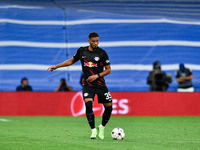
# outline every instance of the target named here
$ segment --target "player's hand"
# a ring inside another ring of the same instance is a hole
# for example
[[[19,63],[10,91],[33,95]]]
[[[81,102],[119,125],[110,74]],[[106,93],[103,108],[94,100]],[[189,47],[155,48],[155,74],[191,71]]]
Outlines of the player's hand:
[[[179,77],[179,82],[184,82],[188,79],[186,77]]]
[[[93,76],[89,76],[87,80],[86,78],[86,81],[91,82],[95,81],[98,77],[98,75],[91,75]]]
[[[48,72],[48,70],[52,71],[57,69],[57,67],[55,66],[50,66],[47,70]]]

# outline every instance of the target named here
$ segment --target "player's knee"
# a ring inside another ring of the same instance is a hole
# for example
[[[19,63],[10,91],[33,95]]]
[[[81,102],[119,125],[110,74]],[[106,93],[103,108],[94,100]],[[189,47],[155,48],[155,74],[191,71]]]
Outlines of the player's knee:
[[[113,109],[112,106],[107,106],[109,107],[105,107],[105,112],[104,110],[105,114],[110,115],[111,115]]]
[[[92,98],[88,98],[84,99],[85,104],[86,103],[90,101],[94,101],[93,100]]]
[[[91,101],[89,101],[85,103],[86,109],[86,114],[90,114],[93,113],[92,106],[93,108],[93,102]]]

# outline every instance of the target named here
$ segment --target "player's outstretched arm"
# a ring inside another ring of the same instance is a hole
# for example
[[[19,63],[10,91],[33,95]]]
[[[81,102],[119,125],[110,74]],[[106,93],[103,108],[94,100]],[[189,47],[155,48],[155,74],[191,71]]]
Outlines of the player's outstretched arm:
[[[53,71],[57,69],[57,68],[69,66],[74,64],[75,62],[74,58],[72,56],[72,58],[65,61],[59,64],[52,66],[51,66],[46,70],[49,71],[47,70]]]

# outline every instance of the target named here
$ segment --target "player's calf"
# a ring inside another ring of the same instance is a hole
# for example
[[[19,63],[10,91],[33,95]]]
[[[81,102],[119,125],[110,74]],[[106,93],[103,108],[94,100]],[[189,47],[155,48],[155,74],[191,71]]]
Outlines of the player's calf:
[[[107,106],[109,107],[105,107],[105,108],[102,119],[102,125],[105,126],[108,122],[111,116],[112,110],[112,106]]]
[[[93,105],[93,102],[91,101],[89,101],[85,103],[86,109],[86,116],[89,124],[92,130],[93,129],[95,128],[95,123],[94,114],[92,109]]]

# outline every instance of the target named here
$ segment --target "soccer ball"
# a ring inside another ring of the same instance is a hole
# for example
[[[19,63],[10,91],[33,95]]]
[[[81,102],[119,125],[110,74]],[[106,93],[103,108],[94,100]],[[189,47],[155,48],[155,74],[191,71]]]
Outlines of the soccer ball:
[[[112,138],[115,140],[120,140],[124,139],[125,135],[125,133],[123,129],[119,127],[115,128],[114,128],[111,133]]]

